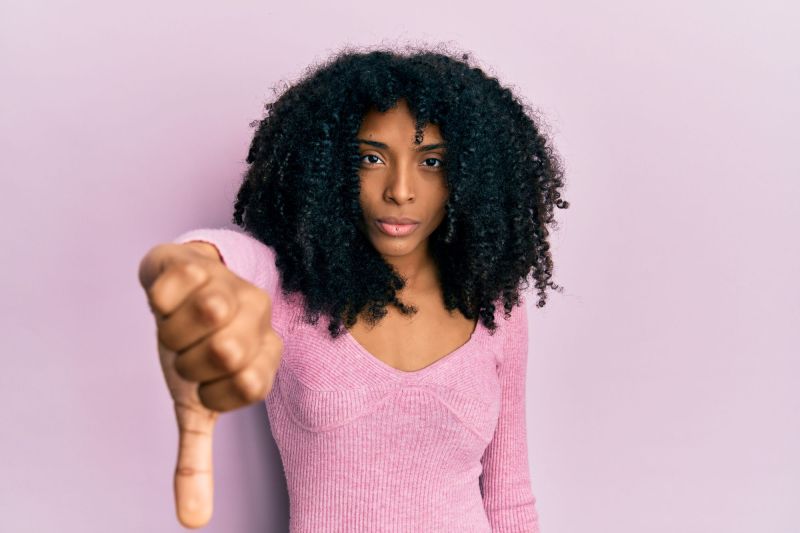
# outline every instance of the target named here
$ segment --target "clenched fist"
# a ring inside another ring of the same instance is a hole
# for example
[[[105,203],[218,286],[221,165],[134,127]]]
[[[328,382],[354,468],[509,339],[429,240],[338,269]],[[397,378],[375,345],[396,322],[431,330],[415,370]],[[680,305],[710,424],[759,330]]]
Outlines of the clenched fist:
[[[271,327],[271,300],[266,292],[236,275],[225,266],[213,245],[199,241],[182,244],[159,244],[149,250],[140,263],[139,278],[156,321],[159,354],[162,368],[174,405],[179,432],[179,448],[174,480],[176,510],[180,522],[187,527],[201,527],[210,521],[213,506],[212,436],[217,414],[262,400],[270,392],[283,350],[283,341]]]

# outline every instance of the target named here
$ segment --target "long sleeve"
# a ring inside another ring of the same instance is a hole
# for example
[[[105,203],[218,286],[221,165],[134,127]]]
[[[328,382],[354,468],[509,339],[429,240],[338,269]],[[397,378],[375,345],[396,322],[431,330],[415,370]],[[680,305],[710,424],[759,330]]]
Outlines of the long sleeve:
[[[218,229],[195,229],[182,234],[174,239],[172,243],[181,244],[193,241],[200,241],[214,245],[219,252],[225,265],[238,276],[266,291],[273,300],[280,297],[280,276],[275,264],[275,253],[272,248],[245,233],[228,229],[220,228]]]
[[[527,442],[525,408],[525,389],[528,352],[528,329],[526,309],[524,299],[521,305],[514,309],[508,322],[500,326],[509,328],[503,346],[503,352],[498,371],[501,387],[501,405],[498,423],[492,440],[486,449],[481,460],[483,467],[480,482],[484,505],[493,532],[509,533],[514,532],[539,533],[539,522],[530,480]]]

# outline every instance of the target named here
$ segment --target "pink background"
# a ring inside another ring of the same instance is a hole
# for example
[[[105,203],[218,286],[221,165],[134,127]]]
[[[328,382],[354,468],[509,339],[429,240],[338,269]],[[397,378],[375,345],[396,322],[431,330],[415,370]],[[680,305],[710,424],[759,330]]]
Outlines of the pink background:
[[[800,81],[800,13],[793,2],[762,2],[491,2],[475,9],[460,2],[273,2],[25,2],[0,3],[0,175],[2,179],[2,309],[3,368],[0,374],[0,530],[11,532],[180,532],[174,515],[171,481],[177,437],[169,398],[158,367],[152,318],[136,278],[138,261],[148,248],[190,228],[227,226],[252,131],[247,124],[260,116],[273,84],[292,80],[344,44],[443,42],[474,52],[483,64],[543,112],[566,164],[570,210],[558,212],[562,227],[554,235],[555,280],[567,286],[542,309],[532,311],[527,413],[532,480],[544,533],[797,532],[800,479],[800,365],[798,361],[800,242],[798,132]],[[286,528],[287,500],[279,460],[261,404],[220,417],[215,440],[217,506],[209,532],[280,531]]]

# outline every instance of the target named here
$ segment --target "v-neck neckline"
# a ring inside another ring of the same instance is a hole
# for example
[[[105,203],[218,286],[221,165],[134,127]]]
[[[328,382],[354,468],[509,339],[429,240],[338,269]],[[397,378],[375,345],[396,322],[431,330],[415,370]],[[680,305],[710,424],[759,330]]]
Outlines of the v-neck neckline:
[[[406,371],[392,366],[377,357],[368,350],[351,334],[350,330],[345,327],[343,335],[354,348],[374,365],[379,368],[391,374],[405,378],[412,378],[427,374],[439,367],[454,359],[461,353],[467,350],[475,343],[482,334],[484,327],[479,317],[473,330],[467,341],[450,352],[424,367],[413,371]]]

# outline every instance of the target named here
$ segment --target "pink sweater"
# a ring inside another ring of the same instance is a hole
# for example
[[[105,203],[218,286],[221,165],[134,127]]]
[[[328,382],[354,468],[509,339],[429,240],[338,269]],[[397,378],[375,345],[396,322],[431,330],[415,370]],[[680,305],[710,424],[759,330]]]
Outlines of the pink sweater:
[[[538,517],[530,484],[525,415],[525,385],[528,343],[528,329],[525,304],[515,308],[509,321],[504,320],[501,305],[494,316],[500,326],[493,337],[480,322],[467,343],[423,369],[411,372],[395,369],[372,355],[346,332],[334,340],[329,337],[324,316],[315,327],[303,322],[299,300],[282,295],[274,250],[242,232],[224,229],[197,229],[179,236],[174,242],[204,241],[216,246],[225,263],[235,274],[266,291],[272,298],[272,325],[285,343],[283,356],[265,406],[283,464],[290,501],[290,529],[294,532],[539,532]]]

